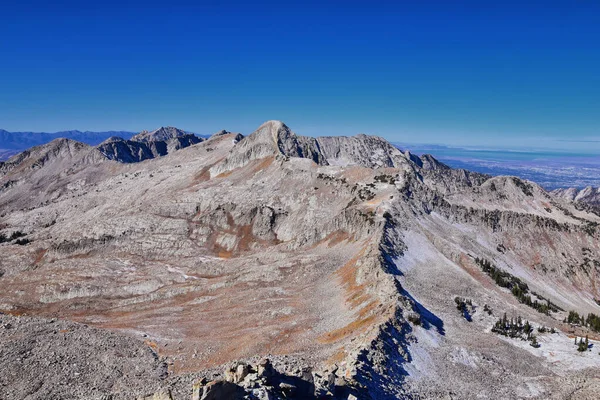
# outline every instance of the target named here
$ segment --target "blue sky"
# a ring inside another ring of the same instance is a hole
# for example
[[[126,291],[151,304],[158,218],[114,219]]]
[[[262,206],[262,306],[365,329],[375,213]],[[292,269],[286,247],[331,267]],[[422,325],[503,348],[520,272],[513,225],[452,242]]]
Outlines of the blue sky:
[[[521,146],[600,148],[600,70],[600,3],[594,0],[521,2],[456,1],[386,2],[194,2],[112,2],[56,1],[51,4],[27,0],[3,5],[0,32],[0,129],[33,131],[82,130],[140,130],[169,124],[202,134],[224,129],[249,133],[267,119],[281,119],[299,134],[317,135],[368,133],[403,142]]]

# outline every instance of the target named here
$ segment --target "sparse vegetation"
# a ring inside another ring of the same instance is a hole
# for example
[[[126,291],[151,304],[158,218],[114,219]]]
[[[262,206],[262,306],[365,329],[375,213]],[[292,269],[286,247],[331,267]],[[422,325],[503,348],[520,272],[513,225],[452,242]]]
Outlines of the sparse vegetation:
[[[44,228],[47,228],[56,224],[56,218],[51,221],[43,225]]]
[[[512,294],[519,300],[519,302],[537,310],[539,312],[548,315],[552,312],[557,312],[561,309],[549,300],[533,292],[530,292],[539,299],[532,300],[528,285],[520,279],[507,272],[500,269],[493,265],[489,260],[476,258],[475,261],[478,266],[489,276],[493,279],[498,286],[510,289]]]
[[[580,338],[579,343],[576,336],[575,339],[575,344],[577,347],[577,351],[580,352],[584,352],[588,350],[589,348],[589,342],[588,337],[586,334],[585,340],[585,342],[583,338]]]
[[[15,231],[10,235],[8,236],[4,234],[0,233],[0,243],[9,242],[10,242],[16,239],[22,238],[22,237],[26,236],[26,234],[20,231]],[[19,244],[21,243],[16,243]]]
[[[570,324],[574,324],[578,325],[583,324],[584,320],[585,319],[581,316],[575,311],[569,311],[569,314],[565,322],[569,323]]]
[[[0,185],[0,190],[11,188],[11,187],[16,185],[17,181],[11,180],[10,180],[6,182],[1,186]]]
[[[591,329],[596,331],[600,331],[600,317],[590,312],[584,322],[583,319],[583,315],[581,316],[581,320],[583,324],[584,325],[591,328]]]
[[[327,183],[335,183],[346,184],[347,182],[346,178],[338,178],[334,176],[325,174],[323,173],[318,173],[317,175],[317,179],[323,180]]]
[[[491,316],[493,314],[492,309],[487,305],[489,304],[485,304],[483,309],[487,314]]]
[[[490,260],[476,258],[475,261],[476,263],[482,270],[484,272],[493,279],[498,286],[504,287],[512,290],[515,287],[524,292],[528,291],[528,285],[520,280],[520,279],[498,268],[489,261]]]
[[[534,291],[531,291],[532,294],[539,299],[539,300],[544,301],[547,303],[549,302],[549,299],[546,298],[538,293]],[[556,312],[561,311],[565,311],[564,309],[553,303],[549,303],[551,304],[551,311]]]
[[[372,192],[369,187],[362,187],[354,186],[353,191],[357,190],[357,195],[359,199],[363,201],[367,201],[371,200],[375,197],[375,193]]]
[[[587,221],[585,225],[583,226],[583,230],[590,236],[594,236],[596,232],[599,225],[597,222],[591,221]]]
[[[472,321],[471,315],[473,312],[474,308],[471,299],[468,299],[460,297],[455,297],[454,302],[455,300],[457,310],[459,310],[462,314],[465,319],[470,322]]]
[[[527,183],[520,179],[513,176],[512,180],[515,185],[521,189],[523,193],[527,196],[533,196],[533,187],[531,184]]]
[[[392,185],[395,184],[395,177],[391,175],[385,174],[380,174],[382,175],[375,176],[374,179],[375,182],[385,183],[392,184]]]
[[[586,318],[582,315],[579,315],[579,313],[575,311],[569,311],[569,316],[562,322],[565,322],[574,325],[578,325],[589,328],[591,330],[596,332],[600,332],[600,316],[596,315],[597,314],[589,313]]]
[[[589,276],[590,270],[593,268],[599,271],[600,267],[600,261],[595,259],[593,260],[588,257],[592,254],[584,252],[583,255],[583,261],[584,262],[580,263],[579,267],[585,274]]]
[[[543,326],[538,327],[537,330],[540,333],[546,333],[548,332],[552,334],[556,333],[556,331],[554,327],[548,328],[542,325]]]
[[[367,221],[371,224],[374,224],[375,222],[376,213],[373,211],[369,211],[365,213],[366,212],[359,211],[360,215]]]
[[[530,341],[530,345],[534,347],[540,347],[536,337],[533,333],[533,326],[527,321],[523,322],[523,320],[519,315],[516,319],[512,317],[508,320],[506,313],[504,313],[503,317],[497,321],[492,329],[492,332],[511,338],[519,338],[522,340],[526,340]]]
[[[540,346],[540,345],[537,340],[537,337],[535,335],[531,335],[530,344],[531,346],[535,348],[539,348]]]

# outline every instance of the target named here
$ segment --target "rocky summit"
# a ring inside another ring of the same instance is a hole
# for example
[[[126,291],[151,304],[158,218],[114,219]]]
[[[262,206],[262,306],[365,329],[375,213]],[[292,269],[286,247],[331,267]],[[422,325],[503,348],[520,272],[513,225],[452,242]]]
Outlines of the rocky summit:
[[[140,133],[129,140],[113,137],[95,147],[63,138],[19,153],[0,165],[0,399],[319,399],[596,399],[600,397],[600,212],[579,200],[598,197],[595,189],[548,192],[535,183],[509,176],[494,177],[448,167],[431,156],[416,156],[372,135],[314,138],[297,135],[281,121],[268,121],[247,137],[223,130],[204,140],[171,127]]]

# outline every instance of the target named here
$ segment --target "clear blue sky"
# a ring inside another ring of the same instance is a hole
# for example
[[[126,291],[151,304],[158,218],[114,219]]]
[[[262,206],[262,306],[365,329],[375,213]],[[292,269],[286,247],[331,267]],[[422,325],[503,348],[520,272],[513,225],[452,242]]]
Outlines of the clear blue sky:
[[[377,134],[396,141],[491,145],[502,143],[572,145],[558,140],[600,140],[600,2],[593,0],[554,2],[469,1],[355,2],[199,2],[195,5],[175,0],[162,2],[64,1],[23,1],[4,2],[1,9],[0,40],[0,129],[33,131],[82,130],[142,130],[169,124],[202,134],[224,129],[249,133],[266,119],[283,119],[295,132],[308,135]]]

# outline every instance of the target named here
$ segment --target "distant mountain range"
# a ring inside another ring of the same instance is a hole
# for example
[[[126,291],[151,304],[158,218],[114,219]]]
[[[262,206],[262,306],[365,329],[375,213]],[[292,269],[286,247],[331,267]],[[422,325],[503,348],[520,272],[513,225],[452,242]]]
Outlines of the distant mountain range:
[[[0,145],[2,149],[20,150],[49,142],[57,138],[65,138],[78,141],[92,145],[96,145],[112,136],[116,136],[128,139],[137,133],[136,132],[120,131],[109,131],[99,132],[72,130],[68,131],[62,131],[53,133],[37,132],[9,132],[0,128]]]
[[[9,132],[0,128],[0,161],[6,160],[14,155],[32,147],[48,143],[55,139],[60,138],[69,139],[95,146],[100,144],[108,139],[117,137],[127,140],[137,137],[136,141],[143,141],[144,136],[153,133],[146,131],[139,132],[119,131],[104,131],[100,132],[71,130],[52,133],[42,132]],[[190,134],[203,138],[210,137],[205,135],[197,135],[190,132],[184,132]],[[173,128],[159,128],[162,129],[175,129]]]
[[[47,143],[58,138],[64,138],[74,140],[92,145],[97,145],[111,137],[120,137],[126,139],[131,138],[137,132],[119,131],[111,131],[99,132],[72,130],[52,133],[40,132],[10,132],[0,128],[0,160],[4,160],[18,153],[31,147]]]
[[[0,173],[8,171],[21,164],[26,160],[35,159],[34,164],[38,168],[55,157],[82,151],[89,154],[85,158],[85,162],[104,160],[112,160],[127,163],[132,163],[163,156],[174,151],[202,142],[207,139],[174,127],[161,127],[152,131],[145,130],[133,136],[128,132],[124,132],[129,139],[118,136],[111,136],[97,145],[92,145],[85,142],[60,136],[46,143],[23,150],[15,150],[16,154],[11,154],[9,149],[5,152],[10,158],[4,161],[0,161]],[[226,131],[220,131],[215,135],[222,135]],[[88,135],[88,139],[96,140]],[[122,133],[120,132],[106,132],[110,133]]]

